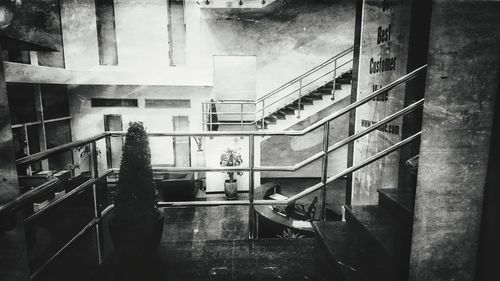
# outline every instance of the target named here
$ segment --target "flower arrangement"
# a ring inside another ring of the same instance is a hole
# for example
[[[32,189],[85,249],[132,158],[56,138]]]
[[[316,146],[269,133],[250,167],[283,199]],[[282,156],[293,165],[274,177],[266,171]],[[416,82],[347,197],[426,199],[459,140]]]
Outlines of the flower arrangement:
[[[238,151],[238,150],[227,148],[224,153],[221,154],[220,165],[224,167],[229,166],[227,167],[236,166],[240,166],[243,162],[241,155]],[[228,175],[231,183],[234,181],[234,174],[235,172],[227,172]],[[240,176],[244,173],[240,172],[236,172]]]

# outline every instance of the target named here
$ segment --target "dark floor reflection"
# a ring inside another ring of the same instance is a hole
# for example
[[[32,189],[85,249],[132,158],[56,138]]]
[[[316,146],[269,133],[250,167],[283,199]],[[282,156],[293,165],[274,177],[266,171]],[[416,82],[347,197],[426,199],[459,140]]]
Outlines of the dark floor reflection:
[[[221,206],[217,207],[207,207],[164,209],[165,215],[163,237],[157,252],[129,257],[121,256],[115,252],[108,231],[109,216],[103,221],[105,262],[101,267],[97,265],[95,232],[93,230],[88,233],[52,264],[35,280],[46,281],[77,281],[160,280],[310,280],[330,280],[321,272],[318,259],[319,252],[313,238],[304,238],[297,240],[271,239],[248,241],[248,206]],[[287,179],[280,181],[284,195],[290,196],[317,182],[317,180]],[[338,208],[343,198],[345,180],[333,184],[327,198],[329,208]],[[312,200],[311,196],[301,199],[306,203]],[[241,198],[247,198],[247,194],[241,194]],[[214,200],[208,196],[206,200]]]

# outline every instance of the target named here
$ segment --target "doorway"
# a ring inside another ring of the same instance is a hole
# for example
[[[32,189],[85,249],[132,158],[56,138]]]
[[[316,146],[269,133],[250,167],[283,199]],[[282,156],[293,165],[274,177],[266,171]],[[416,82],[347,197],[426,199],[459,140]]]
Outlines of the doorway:
[[[179,167],[191,167],[191,142],[190,137],[173,137],[174,159],[174,166]],[[173,116],[173,131],[189,131],[189,116]]]
[[[110,137],[106,139],[106,154],[108,167],[113,168],[119,168],[121,159],[123,142],[123,137]],[[121,115],[110,114],[108,115],[104,115],[104,129],[107,133],[107,131],[123,131],[123,124]]]

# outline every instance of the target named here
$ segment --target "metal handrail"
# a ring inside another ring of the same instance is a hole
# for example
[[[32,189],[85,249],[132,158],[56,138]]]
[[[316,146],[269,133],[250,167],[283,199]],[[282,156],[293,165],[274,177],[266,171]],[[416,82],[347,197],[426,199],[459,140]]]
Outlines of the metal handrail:
[[[299,131],[286,131],[268,132],[258,131],[196,132],[160,132],[148,133],[149,136],[191,136],[195,137],[206,136],[214,137],[227,136],[249,136],[249,167],[162,167],[162,171],[204,171],[208,172],[221,171],[244,171],[249,172],[249,200],[220,201],[158,202],[158,206],[163,208],[174,207],[205,206],[238,205],[249,206],[249,235],[251,239],[255,238],[256,232],[254,221],[254,206],[259,205],[287,205],[311,193],[321,189],[321,219],[325,219],[326,210],[325,199],[327,185],[335,180],[360,169],[396,150],[419,137],[421,133],[419,132],[348,168],[329,179],[326,174],[329,153],[348,143],[360,138],[393,120],[410,112],[423,105],[424,100],[422,99],[386,117],[365,129],[342,140],[328,147],[329,122],[341,116],[362,105],[376,97],[413,78],[425,70],[426,64],[369,95]],[[29,223],[68,198],[87,190],[88,187],[93,186],[94,211],[94,218],[75,236],[59,250],[51,258],[32,274],[32,278],[38,274],[77,239],[95,226],[98,239],[98,250],[99,264],[103,262],[102,253],[103,249],[102,238],[101,220],[113,207],[113,205],[107,206],[103,211],[99,211],[97,192],[97,181],[117,171],[117,169],[112,168],[99,175],[97,169],[97,149],[96,142],[101,139],[116,136],[123,136],[126,132],[105,132],[92,137],[70,143],[16,160],[16,165],[24,165],[39,161],[57,153],[69,150],[82,145],[91,144],[91,150],[92,178],[88,180],[64,196],[52,202],[38,212],[25,219],[25,223]],[[254,166],[254,136],[300,136],[308,133],[320,127],[323,126],[323,150],[292,166]],[[265,171],[294,171],[319,159],[323,158],[321,182],[313,185],[285,200],[254,200],[254,172]],[[17,210],[22,206],[32,201],[34,197],[51,188],[58,180],[54,179],[16,198],[10,202],[0,206],[0,215],[8,211]]]
[[[330,74],[335,71],[339,68],[353,61],[354,60],[350,59],[336,68],[336,69],[331,70],[324,74],[303,85],[299,88],[295,89],[289,93],[273,101],[269,104],[266,104],[265,107],[260,108],[253,111],[243,111],[239,112],[235,111],[219,111],[215,112],[205,111],[202,108],[202,114],[206,115],[209,114],[216,114],[219,116],[229,115],[242,116],[260,116],[259,118],[254,118],[254,120],[244,120],[229,122],[212,122],[202,121],[202,125],[226,125],[230,124],[237,125],[241,125],[241,122],[246,122],[251,121],[250,124],[255,124],[263,118],[267,117],[273,113],[273,111],[268,111],[267,115],[262,111],[264,111],[279,102],[289,97],[301,89],[310,85],[322,78]],[[246,100],[243,103],[238,100],[219,100],[215,101],[202,102],[202,104],[210,105],[211,104],[225,104],[223,105],[240,104],[238,105],[249,104],[256,105],[260,102],[258,100],[254,101],[250,101]],[[295,101],[291,101],[283,106],[287,106]],[[260,111],[264,113],[262,117],[259,115]]]
[[[325,183],[318,183],[305,189],[301,192],[285,200],[255,200],[252,205],[288,205],[303,197],[324,187],[325,185],[330,183],[362,168],[387,155],[391,153],[419,137],[421,136],[421,132],[417,132],[417,133],[405,139],[400,141],[363,161],[350,167],[335,175],[327,179]],[[182,207],[211,206],[234,205],[242,205],[247,206],[251,203],[247,200],[234,200],[230,201],[218,200],[212,201],[193,201],[171,202],[158,202],[158,207]]]
[[[18,196],[4,205],[0,205],[0,214],[7,212],[12,212],[19,209],[19,207],[33,201],[37,196],[48,190],[60,182],[57,178],[54,178],[29,191],[26,192]]]
[[[108,135],[106,133],[102,133],[95,136],[86,138],[81,140],[75,141],[68,143],[40,152],[22,158],[16,159],[16,165],[26,164],[30,164],[47,158],[51,155],[54,154],[70,150],[74,148],[88,144],[104,138]]]
[[[178,131],[174,132],[151,132],[147,134],[150,136],[191,137],[200,137],[243,136],[301,136],[320,127],[327,122],[331,121],[364,104],[368,102],[375,97],[387,92],[400,85],[414,78],[425,70],[428,65],[425,65],[418,68],[361,99],[338,111],[333,113],[326,117],[301,130],[271,131],[209,131],[187,132]],[[30,155],[16,160],[16,165],[25,164],[30,164],[47,158],[52,154],[66,151],[79,146],[91,143],[110,136],[123,136],[126,132],[118,131],[108,131],[95,136],[65,144],[48,150]]]
[[[264,119],[272,113],[269,109],[272,106],[298,92],[299,109],[298,110],[298,117],[300,117],[300,107],[301,97],[307,95],[312,91],[324,85],[318,85],[313,89],[309,89],[307,93],[301,92],[307,87],[315,83],[329,74],[334,73],[333,81],[337,78],[337,70],[352,62],[352,58],[339,65],[338,66],[337,61],[353,51],[355,47],[350,47],[297,77],[281,85],[277,88],[271,91],[265,95],[255,100],[240,99],[230,100],[222,100],[202,102],[202,116],[213,114],[220,116],[223,115],[232,115],[225,112],[211,112],[210,105],[218,104],[231,105],[241,105],[241,110],[240,114],[231,114],[234,115],[241,115],[240,123],[225,123],[227,124],[242,125],[244,115],[254,115],[254,119],[251,124],[255,124],[259,121],[264,122]],[[303,80],[305,80],[313,74],[331,64],[334,64],[333,69],[326,72],[303,85]],[[288,93],[273,100],[271,100],[271,103],[266,103],[266,100],[297,83],[299,83],[298,88],[294,89]],[[249,105],[247,104],[253,105],[262,104],[262,107],[253,111],[243,112],[243,105]],[[202,125],[217,125],[214,123],[204,121]],[[334,87],[331,94],[334,95],[335,89]],[[290,102],[281,106],[285,106],[292,102]],[[266,115],[266,108],[268,112]]]
[[[266,104],[265,108],[260,108],[253,113],[257,114],[262,111],[270,107],[280,101],[290,96],[303,88],[312,84],[322,78],[333,72],[339,68],[346,65],[354,60],[351,59],[334,69],[329,71],[326,73],[320,76],[296,89],[289,93],[290,94],[285,95],[274,101],[270,104]],[[221,115],[221,113],[217,112],[218,115]],[[258,102],[259,101],[254,102],[257,104]],[[258,120],[254,121],[257,122]],[[303,94],[306,95],[308,94]]]

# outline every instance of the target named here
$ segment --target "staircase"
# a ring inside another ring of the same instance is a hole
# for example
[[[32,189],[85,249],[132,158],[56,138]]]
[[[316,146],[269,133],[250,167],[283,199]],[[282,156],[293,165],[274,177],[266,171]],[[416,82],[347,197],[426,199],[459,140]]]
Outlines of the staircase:
[[[202,127],[206,130],[245,130],[266,129],[281,130],[289,128],[304,117],[308,117],[332,104],[336,100],[340,100],[350,94],[350,88],[352,73],[353,47],[350,47],[304,73],[294,78],[255,100],[228,99],[224,100],[213,99],[202,103]]]
[[[380,280],[399,281],[408,279],[409,256],[410,252],[413,215],[414,191],[410,189],[379,189],[379,205],[351,206],[345,206],[345,222],[330,221],[326,222],[314,222],[313,225],[321,253],[325,261],[324,267],[329,269],[330,276],[334,276],[333,280],[357,281]]]
[[[338,77],[314,90],[300,99],[300,106],[299,103],[299,99],[297,99],[270,114],[264,118],[264,126],[262,126],[262,120],[257,121],[257,125],[258,129],[267,129],[275,131],[287,129],[304,119],[322,110],[337,101],[351,94],[352,70],[349,70]]]

